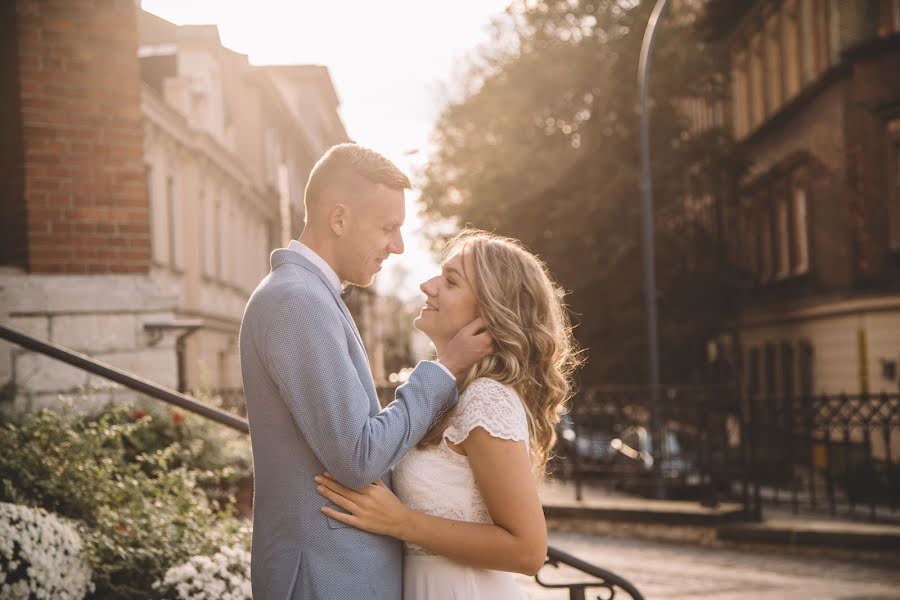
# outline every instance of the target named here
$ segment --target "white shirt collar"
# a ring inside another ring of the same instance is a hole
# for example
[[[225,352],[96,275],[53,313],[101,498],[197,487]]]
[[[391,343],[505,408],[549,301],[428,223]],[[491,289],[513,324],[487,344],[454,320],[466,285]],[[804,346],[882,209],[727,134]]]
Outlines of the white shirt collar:
[[[307,246],[296,240],[292,239],[288,245],[287,249],[298,253],[306,258],[322,271],[336,292],[340,293],[342,289],[341,282],[337,274],[326,261],[315,252]]]

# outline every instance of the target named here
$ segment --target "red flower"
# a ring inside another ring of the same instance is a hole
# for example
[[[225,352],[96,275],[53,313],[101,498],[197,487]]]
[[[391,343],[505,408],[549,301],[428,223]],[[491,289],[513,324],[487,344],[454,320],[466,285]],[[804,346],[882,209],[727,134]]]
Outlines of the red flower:
[[[139,420],[147,416],[147,413],[143,410],[139,409],[135,409],[132,413],[132,417],[136,420]]]
[[[125,532],[129,529],[127,525],[123,523],[118,523],[118,524],[114,526],[114,530],[118,532]]]
[[[184,419],[184,415],[180,410],[176,409],[171,409],[171,415],[173,420],[176,424],[180,424]]]

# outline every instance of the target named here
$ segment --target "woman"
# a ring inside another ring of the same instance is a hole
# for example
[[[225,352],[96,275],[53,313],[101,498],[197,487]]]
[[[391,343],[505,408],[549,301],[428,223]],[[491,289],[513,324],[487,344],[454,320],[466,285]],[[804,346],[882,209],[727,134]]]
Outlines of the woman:
[[[569,375],[577,362],[566,312],[559,293],[540,260],[515,241],[480,231],[464,231],[450,242],[440,276],[421,284],[427,299],[414,325],[431,339],[439,355],[461,327],[480,316],[495,341],[496,353],[476,365],[461,383],[459,404],[436,421],[421,442],[396,465],[393,477],[397,497],[380,481],[360,490],[349,490],[326,475],[317,478],[319,493],[348,512],[343,513],[327,507],[322,509],[329,517],[371,532],[394,537],[405,542],[404,596],[407,600],[451,598],[524,598],[510,572],[533,575],[543,566],[547,548],[546,524],[536,486],[555,441],[555,428],[570,392]]]

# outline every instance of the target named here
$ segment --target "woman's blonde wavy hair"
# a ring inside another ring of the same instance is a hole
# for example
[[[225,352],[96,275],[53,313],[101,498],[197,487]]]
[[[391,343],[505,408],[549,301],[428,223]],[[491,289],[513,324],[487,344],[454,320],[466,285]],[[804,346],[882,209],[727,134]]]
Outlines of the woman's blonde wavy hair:
[[[479,313],[494,340],[496,352],[473,366],[461,382],[460,393],[478,377],[487,377],[508,385],[515,389],[521,397],[527,414],[533,467],[537,475],[542,475],[556,440],[555,426],[566,411],[572,389],[571,376],[580,362],[562,292],[551,279],[545,266],[539,258],[529,252],[516,240],[473,229],[465,229],[450,241],[444,251],[445,258],[457,252],[471,255],[474,273],[466,273],[475,294]],[[448,412],[438,419],[419,443],[420,448],[436,445],[441,442],[452,413]]]

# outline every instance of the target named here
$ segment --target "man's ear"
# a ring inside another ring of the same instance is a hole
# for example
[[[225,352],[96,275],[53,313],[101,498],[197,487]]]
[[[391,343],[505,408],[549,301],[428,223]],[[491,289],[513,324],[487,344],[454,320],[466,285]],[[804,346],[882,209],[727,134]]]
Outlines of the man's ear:
[[[337,203],[332,209],[329,214],[329,224],[332,231],[338,236],[342,236],[345,232],[347,228],[349,213],[347,206],[341,203]]]

